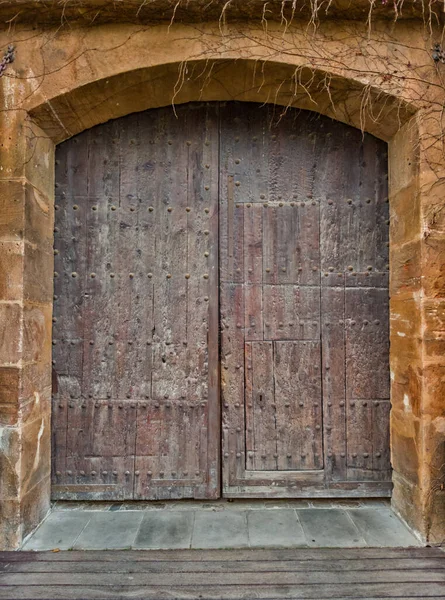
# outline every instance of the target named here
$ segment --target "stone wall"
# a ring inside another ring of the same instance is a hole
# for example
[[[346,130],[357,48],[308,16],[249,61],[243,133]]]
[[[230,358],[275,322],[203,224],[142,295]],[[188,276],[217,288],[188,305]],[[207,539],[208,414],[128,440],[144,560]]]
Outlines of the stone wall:
[[[43,13],[37,1],[20,2],[27,8],[10,22],[12,1],[0,5],[0,53],[13,42],[17,57],[0,79],[0,480],[0,543],[3,548],[16,548],[48,511],[50,494],[50,455],[52,255],[55,144],[93,125],[139,110],[194,100],[245,100],[311,109],[365,130],[389,142],[391,234],[391,362],[392,396],[391,444],[394,473],[393,506],[424,540],[439,542],[445,538],[445,206],[445,161],[442,144],[445,66],[432,62],[431,49],[436,36],[413,11],[395,23],[379,14],[369,27],[365,0],[357,0],[362,10],[350,15],[338,1],[333,16],[321,17],[316,29],[307,25],[310,14],[300,21],[264,21],[264,2],[249,3],[251,14],[228,14],[222,20],[204,22],[196,10],[172,20],[173,6],[160,2],[157,22],[153,13],[143,15],[130,0],[115,5],[113,17],[103,12],[102,0],[65,3],[69,12],[60,14],[60,2],[47,2]]]

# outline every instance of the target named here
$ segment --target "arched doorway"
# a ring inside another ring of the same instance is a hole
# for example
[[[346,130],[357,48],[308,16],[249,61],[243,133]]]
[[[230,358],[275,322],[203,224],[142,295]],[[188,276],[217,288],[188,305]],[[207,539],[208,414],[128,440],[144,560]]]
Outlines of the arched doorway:
[[[386,495],[390,493],[389,429],[388,237],[387,162],[385,142],[311,112],[234,102],[181,105],[176,116],[171,107],[130,115],[89,130],[59,145],[56,168],[53,439],[53,495],[57,498],[119,499],[239,496],[313,497]]]

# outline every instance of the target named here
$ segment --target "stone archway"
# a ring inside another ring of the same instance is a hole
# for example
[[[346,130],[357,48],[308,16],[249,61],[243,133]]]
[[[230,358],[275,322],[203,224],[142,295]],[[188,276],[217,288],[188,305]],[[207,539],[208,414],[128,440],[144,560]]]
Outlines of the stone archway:
[[[440,190],[422,187],[432,181],[433,175],[425,169],[427,151],[421,143],[421,110],[395,95],[373,88],[369,94],[380,109],[380,120],[364,119],[359,104],[364,85],[353,69],[329,73],[333,85],[329,91],[319,83],[327,76],[325,72],[301,69],[296,84],[295,71],[304,61],[304,48],[299,59],[282,56],[276,61],[246,59],[244,50],[231,48],[222,61],[216,50],[197,59],[196,39],[186,42],[186,26],[173,27],[174,38],[183,42],[176,49],[167,26],[159,26],[150,31],[151,55],[142,49],[136,37],[125,32],[130,44],[120,62],[104,61],[98,53],[88,62],[83,51],[70,68],[51,71],[18,109],[4,113],[2,119],[8,153],[3,163],[0,204],[6,217],[0,218],[1,245],[0,272],[7,284],[2,287],[1,319],[3,330],[0,348],[0,387],[2,394],[2,460],[5,466],[2,472],[2,536],[4,548],[16,548],[47,512],[49,505],[51,322],[53,261],[52,257],[54,144],[96,124],[138,110],[194,100],[252,100],[313,109],[354,126],[359,126],[389,142],[391,230],[391,297],[392,461],[394,469],[393,507],[423,538],[440,539],[440,520],[432,521],[432,458],[443,437],[440,377],[440,324],[441,232],[439,224],[427,243],[423,235],[425,211]],[[114,31],[104,25],[98,46],[112,42]],[[174,58],[175,53],[189,59],[188,72],[184,74],[184,63]],[[74,47],[81,42],[74,32],[68,41]],[[17,98],[18,92],[6,98],[11,106]],[[206,32],[210,42],[216,28]],[[172,49],[167,57],[165,47]]]

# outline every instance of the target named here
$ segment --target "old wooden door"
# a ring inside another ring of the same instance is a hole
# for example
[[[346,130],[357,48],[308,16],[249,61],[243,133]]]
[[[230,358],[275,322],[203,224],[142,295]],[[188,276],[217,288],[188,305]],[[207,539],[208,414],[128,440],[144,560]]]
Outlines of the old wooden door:
[[[219,478],[218,315],[218,146],[217,107],[211,105],[180,108],[177,120],[171,108],[129,116],[82,133],[58,147],[56,169],[55,292],[54,302],[53,493],[55,498],[124,499],[150,498],[212,498],[220,494]]]
[[[384,495],[390,492],[389,431],[388,243],[387,160],[385,143],[354,129],[312,113],[289,110],[282,116],[278,108],[230,104],[221,109],[220,236],[220,280],[224,495],[229,496],[313,496]]]
[[[388,338],[388,216],[385,143],[316,114],[240,103],[182,105],[176,118],[171,107],[134,115],[97,127],[60,145],[56,168],[53,438],[53,496],[57,498],[140,499],[233,496],[315,496],[382,495],[390,492]],[[223,484],[220,488],[220,447],[222,452]]]

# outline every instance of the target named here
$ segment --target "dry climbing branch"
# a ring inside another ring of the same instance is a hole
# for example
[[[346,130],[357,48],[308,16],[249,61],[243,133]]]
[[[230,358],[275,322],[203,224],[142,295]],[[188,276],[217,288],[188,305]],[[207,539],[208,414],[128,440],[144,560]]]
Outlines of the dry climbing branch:
[[[13,62],[15,57],[15,49],[13,45],[9,45],[0,63],[0,76],[2,76],[6,70],[7,66]]]

